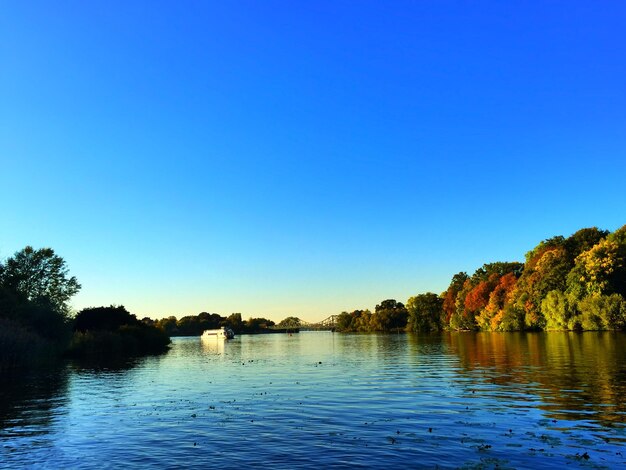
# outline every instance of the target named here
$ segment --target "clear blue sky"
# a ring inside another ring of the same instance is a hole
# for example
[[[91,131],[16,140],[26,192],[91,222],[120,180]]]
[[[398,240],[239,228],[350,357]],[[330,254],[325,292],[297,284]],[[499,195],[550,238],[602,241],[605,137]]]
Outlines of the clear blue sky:
[[[73,307],[122,304],[139,316],[180,316],[204,311],[281,319],[290,314],[314,321],[346,309],[371,308],[388,297],[403,301],[413,294],[444,291],[453,273],[474,270],[485,262],[518,260],[542,239],[592,225],[613,230],[626,223],[626,10],[625,2],[315,1],[168,1],[1,1],[0,5],[0,257],[4,259],[26,245],[53,247],[84,286]]]

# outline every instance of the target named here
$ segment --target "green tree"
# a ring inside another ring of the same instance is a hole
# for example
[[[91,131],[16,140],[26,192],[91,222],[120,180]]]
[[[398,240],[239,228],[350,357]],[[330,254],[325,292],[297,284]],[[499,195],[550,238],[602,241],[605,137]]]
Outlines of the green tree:
[[[277,326],[283,328],[296,328],[300,327],[302,323],[300,319],[298,317],[290,316],[280,321]]]
[[[551,290],[542,301],[541,305],[541,309],[546,322],[545,328],[548,330],[566,330],[570,328],[570,321],[575,315],[575,311],[571,305],[568,297],[562,292],[558,290]]]
[[[351,313],[352,318],[351,327],[352,331],[365,332],[372,331],[371,323],[372,315],[371,311],[368,309],[364,310],[356,310]]]
[[[512,273],[517,277],[521,275],[524,269],[524,264],[517,262],[495,262],[484,264],[482,267],[478,268],[472,276],[472,279],[474,283],[481,281],[486,281],[495,274],[499,277]]]
[[[178,334],[182,336],[197,336],[201,335],[204,330],[197,315],[189,315],[181,318],[177,322],[177,326]]]
[[[222,322],[224,326],[231,328],[235,333],[239,333],[243,330],[244,326],[244,322],[243,322],[241,313],[233,313],[226,318],[226,320]]]
[[[455,310],[450,319],[449,325],[452,330],[471,330],[476,328],[475,318],[467,312],[465,300],[468,295],[473,289],[474,285],[471,278],[465,280],[462,289],[457,293],[455,303]]]
[[[60,350],[70,336],[70,330],[67,320],[70,309],[69,300],[81,288],[75,277],[70,277],[65,261],[49,248],[35,250],[29,246],[17,252],[4,263],[0,263],[0,315],[34,332],[46,341],[54,344],[56,349]]]
[[[170,317],[160,319],[155,322],[155,325],[162,330],[169,336],[174,336],[177,332],[177,318],[174,316],[168,316]]]
[[[504,307],[500,323],[497,327],[497,331],[521,331],[525,329],[525,313],[522,308],[515,304],[509,304]]]
[[[216,313],[202,312],[196,317],[198,318],[199,326],[201,330],[200,335],[204,330],[211,329],[215,329],[220,327],[224,322],[224,318]]]
[[[353,331],[352,326],[352,322],[353,318],[351,314],[345,311],[340,313],[337,317],[336,323],[338,331],[343,332]]]
[[[406,327],[408,316],[407,308],[402,303],[392,299],[389,299],[376,306],[375,311],[370,320],[371,327],[373,331],[390,331],[403,329]]]
[[[626,328],[626,300],[619,294],[613,294],[609,295],[599,295],[586,297],[579,303],[579,307],[581,314],[581,325],[584,330],[621,330]]]
[[[70,310],[69,301],[81,288],[75,276],[69,276],[69,270],[65,261],[50,248],[34,249],[29,245],[5,261],[4,265],[0,265],[0,286],[15,292],[24,297],[27,301],[50,308],[63,315],[68,315]]]
[[[259,332],[275,325],[274,321],[264,318],[260,317],[258,318],[249,318],[245,323],[245,331],[252,333]]]
[[[590,249],[611,233],[605,230],[601,230],[596,227],[592,227],[590,228],[584,228],[576,232],[565,240],[564,244],[571,259],[571,264],[573,265],[575,258],[581,253]]]
[[[129,313],[124,306],[116,306],[112,305],[108,307],[95,307],[82,309],[76,316],[74,320],[74,330],[82,332],[99,330],[116,331],[122,326],[126,325],[131,326],[136,326],[141,323],[134,315]]]
[[[86,358],[102,360],[109,360],[115,357],[121,357],[163,353],[167,350],[170,340],[167,334],[161,329],[138,320],[135,315],[131,314],[122,306],[110,306],[83,309],[76,316],[74,323],[74,335],[68,349],[68,355],[77,358]]]
[[[408,313],[407,331],[416,332],[438,331],[442,329],[443,305],[444,299],[437,295],[431,292],[422,294],[409,298],[406,305],[406,309]]]

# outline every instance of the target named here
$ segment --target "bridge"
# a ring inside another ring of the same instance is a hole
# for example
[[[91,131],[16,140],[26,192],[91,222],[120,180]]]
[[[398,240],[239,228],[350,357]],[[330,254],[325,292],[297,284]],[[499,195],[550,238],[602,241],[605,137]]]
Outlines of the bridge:
[[[270,328],[283,330],[281,329],[293,330],[297,329],[303,331],[334,331],[336,327],[338,315],[332,315],[318,322],[313,323],[294,318],[286,322],[284,321]]]

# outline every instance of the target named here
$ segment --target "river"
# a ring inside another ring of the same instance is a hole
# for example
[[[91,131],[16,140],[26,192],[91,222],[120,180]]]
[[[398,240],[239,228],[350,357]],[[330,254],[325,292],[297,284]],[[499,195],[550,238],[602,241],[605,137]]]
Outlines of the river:
[[[626,335],[617,333],[454,333],[432,336],[302,332],[291,336],[283,334],[238,337],[228,342],[175,337],[170,353],[109,367],[97,367],[68,363],[48,371],[0,377],[0,466],[58,468],[176,467],[355,468],[387,467],[414,468],[540,468],[585,467],[626,468]]]

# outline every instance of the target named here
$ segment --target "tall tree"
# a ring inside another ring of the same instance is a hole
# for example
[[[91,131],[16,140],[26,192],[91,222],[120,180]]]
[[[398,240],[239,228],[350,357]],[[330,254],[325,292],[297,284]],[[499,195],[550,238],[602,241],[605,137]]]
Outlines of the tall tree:
[[[470,277],[464,272],[460,272],[454,275],[448,288],[443,295],[444,300],[443,304],[443,308],[445,316],[445,323],[448,325],[456,311],[456,306],[457,296],[462,289],[465,283]]]
[[[36,304],[52,308],[57,312],[67,316],[70,310],[69,301],[81,288],[75,276],[69,276],[69,270],[65,261],[50,248],[34,249],[29,245],[6,260],[4,265],[0,267],[0,286],[13,291],[22,296],[27,300]]]

